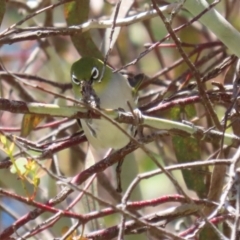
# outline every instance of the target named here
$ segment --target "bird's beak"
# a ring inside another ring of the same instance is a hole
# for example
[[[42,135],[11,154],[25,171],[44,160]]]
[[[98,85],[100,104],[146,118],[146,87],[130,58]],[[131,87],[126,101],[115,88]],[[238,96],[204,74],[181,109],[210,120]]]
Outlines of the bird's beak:
[[[93,88],[90,82],[88,81],[84,81],[84,80],[80,82],[81,89],[82,99],[85,103],[89,104],[93,107],[98,107],[100,102],[100,100]]]

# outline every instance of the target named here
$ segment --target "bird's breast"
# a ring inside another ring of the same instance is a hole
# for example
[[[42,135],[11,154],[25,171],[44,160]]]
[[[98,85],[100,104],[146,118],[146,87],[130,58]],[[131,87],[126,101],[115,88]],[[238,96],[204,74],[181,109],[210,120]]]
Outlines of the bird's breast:
[[[126,131],[129,134],[131,134],[131,125],[123,124],[119,124],[119,125],[122,129],[121,131],[119,128],[109,121],[104,119],[92,119],[91,121],[85,120],[81,120],[82,126],[88,140],[93,147],[93,148],[98,149],[107,149],[111,148],[116,150],[121,148],[128,144],[128,143],[130,141],[129,137],[122,131]]]

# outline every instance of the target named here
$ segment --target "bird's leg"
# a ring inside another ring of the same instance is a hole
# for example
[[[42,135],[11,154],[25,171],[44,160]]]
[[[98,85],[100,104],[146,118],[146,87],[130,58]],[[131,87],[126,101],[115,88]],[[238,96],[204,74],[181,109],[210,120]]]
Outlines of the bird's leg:
[[[116,191],[120,193],[122,192],[121,179],[121,169],[124,159],[125,158],[120,159],[120,162],[119,160],[116,168],[117,187]]]

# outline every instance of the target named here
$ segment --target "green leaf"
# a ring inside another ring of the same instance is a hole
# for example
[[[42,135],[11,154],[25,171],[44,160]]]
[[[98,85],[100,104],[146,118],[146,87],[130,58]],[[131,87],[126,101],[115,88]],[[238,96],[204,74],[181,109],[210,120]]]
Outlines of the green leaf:
[[[200,143],[198,140],[191,137],[187,137],[173,136],[172,140],[175,153],[177,159],[179,163],[193,162],[201,159],[201,148]],[[196,192],[199,197],[206,197],[207,189],[204,180],[204,173],[206,173],[206,167],[198,167],[193,169],[186,169],[182,170],[183,177],[188,188]],[[175,120],[180,120],[182,115],[184,115],[184,119],[188,119],[189,121],[196,116],[195,110],[194,106],[189,105],[183,109],[176,107],[171,110],[171,117]]]
[[[64,5],[64,12],[66,20],[68,26],[77,25],[83,24],[83,23],[88,21],[89,11],[89,0],[80,0],[72,2],[71,2]],[[103,55],[93,41],[90,32],[80,32],[76,34],[74,34],[71,38],[73,43],[75,47],[81,56],[92,56],[101,59],[103,59]]]

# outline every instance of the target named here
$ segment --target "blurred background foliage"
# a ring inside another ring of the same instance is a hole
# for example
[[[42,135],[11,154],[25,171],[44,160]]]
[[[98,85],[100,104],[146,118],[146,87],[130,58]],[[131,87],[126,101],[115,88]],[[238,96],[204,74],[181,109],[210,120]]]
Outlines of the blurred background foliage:
[[[26,102],[51,103],[62,105],[72,105],[72,102],[57,97],[40,89],[45,89],[67,96],[72,97],[70,81],[70,68],[72,63],[82,56],[94,56],[104,59],[108,48],[105,43],[110,41],[106,36],[112,30],[103,28],[75,34],[71,36],[59,33],[55,36],[50,34],[49,37],[18,41],[12,44],[2,44],[0,50],[1,64],[10,72],[14,74],[23,74],[22,78],[31,83],[32,87],[25,85],[16,78],[8,74],[1,67],[1,98]],[[155,78],[149,84],[145,84],[139,93],[139,107],[145,115],[151,107],[173,102],[165,109],[150,113],[153,117],[164,118],[181,122],[184,120],[207,129],[213,126],[211,118],[206,112],[202,104],[196,101],[192,105],[187,102],[191,96],[198,96],[199,93],[191,89],[190,84],[195,82],[193,75],[186,63],[176,64],[182,57],[173,40],[169,37],[163,42],[134,64],[128,66],[124,69],[133,74],[144,73],[148,79]],[[80,0],[63,4],[30,18],[12,29],[34,27],[43,29],[49,27],[57,28],[81,24],[91,19],[100,20],[109,19],[114,11],[117,1],[90,0],[92,1]],[[165,37],[168,33],[160,16],[152,18],[122,27],[107,60],[113,67],[117,69],[134,60],[150,46]],[[230,55],[227,49],[204,25],[197,21],[175,34],[180,40],[183,48],[202,76],[212,71]],[[216,154],[221,146],[219,142],[207,142],[187,137],[178,136],[168,133],[146,146],[156,158],[161,165],[166,167],[177,164],[217,158]],[[1,133],[16,135],[35,143],[53,145],[55,140],[70,136],[78,131],[78,127],[75,121],[69,120],[72,124],[62,130],[60,124],[33,130],[23,134],[24,128],[28,128],[22,114],[16,114],[1,111],[0,121]],[[185,192],[191,197],[207,198],[209,191],[213,167],[198,167],[193,169],[177,170],[171,173]],[[53,0],[10,0],[5,3],[0,2],[0,12],[3,17],[1,27],[2,33],[14,24],[36,12],[58,2]],[[49,160],[52,164],[49,170],[67,177],[72,177],[82,171],[87,143],[71,145],[52,155]],[[136,195],[135,200],[149,200],[179,193],[173,183],[163,174],[158,174],[140,182],[139,187],[140,194]],[[34,208],[1,194],[0,199],[0,232]],[[26,197],[26,191],[32,194],[34,190],[34,184],[25,181],[26,190],[22,186],[19,176],[12,174],[8,169],[1,168],[0,173],[0,187],[17,194]],[[127,165],[129,161],[125,161],[122,176],[132,175],[131,179],[136,178],[138,173],[143,174],[157,169],[156,164],[139,148],[134,154],[137,165],[133,164],[134,169]],[[35,197],[36,201],[43,202],[55,196],[61,189],[54,179],[47,174],[40,177],[40,183]],[[216,8],[237,30],[240,26],[239,16],[239,1],[224,0],[217,4]],[[71,227],[75,221],[65,217],[60,219],[53,225],[46,230],[38,233],[31,239],[51,239],[55,237],[61,237],[62,229],[66,226]],[[205,91],[214,91],[211,81],[217,82],[222,86],[226,84],[231,85],[235,69],[233,60],[227,67],[223,69],[209,81],[203,83]],[[125,12],[120,8],[119,15],[124,14],[121,18],[153,9],[151,1],[136,0],[134,1],[123,1],[122,6],[126,6]],[[166,18],[170,20],[173,28],[189,22],[192,18],[191,14],[182,8],[173,18],[167,13]],[[165,227],[177,233],[177,226],[180,226],[178,232],[188,229],[196,220],[195,216],[183,217],[184,222],[180,224],[178,220],[174,219]],[[153,207],[141,208],[143,216],[173,207],[179,206],[180,202],[167,202]],[[45,213],[19,229],[18,234],[21,236],[50,217],[51,213]],[[219,120],[223,117],[230,104],[220,101],[213,105]],[[36,126],[42,126],[62,119],[49,117],[36,119]],[[106,228],[119,223],[119,217],[110,216],[105,218]],[[131,239],[157,239],[152,235],[145,232],[133,235]],[[64,210],[76,195],[71,195],[68,199],[57,206]],[[235,150],[228,149],[222,153],[222,158],[230,158]],[[238,135],[237,121],[227,131]],[[0,151],[0,161],[7,161],[7,156],[4,151]],[[145,127],[143,133],[147,135],[156,131]],[[157,0],[158,6],[164,6],[168,2]],[[186,99],[186,105],[177,103],[179,99]],[[213,239],[209,231],[204,239]],[[82,213],[76,205],[73,212]],[[227,227],[222,224],[222,231],[227,232]],[[15,145],[14,154],[18,153],[19,149]],[[37,76],[48,82],[33,78]],[[219,93],[220,86],[215,92]],[[115,182],[114,176],[110,181]],[[59,87],[53,83],[59,83]],[[78,229],[78,235],[82,229]]]

